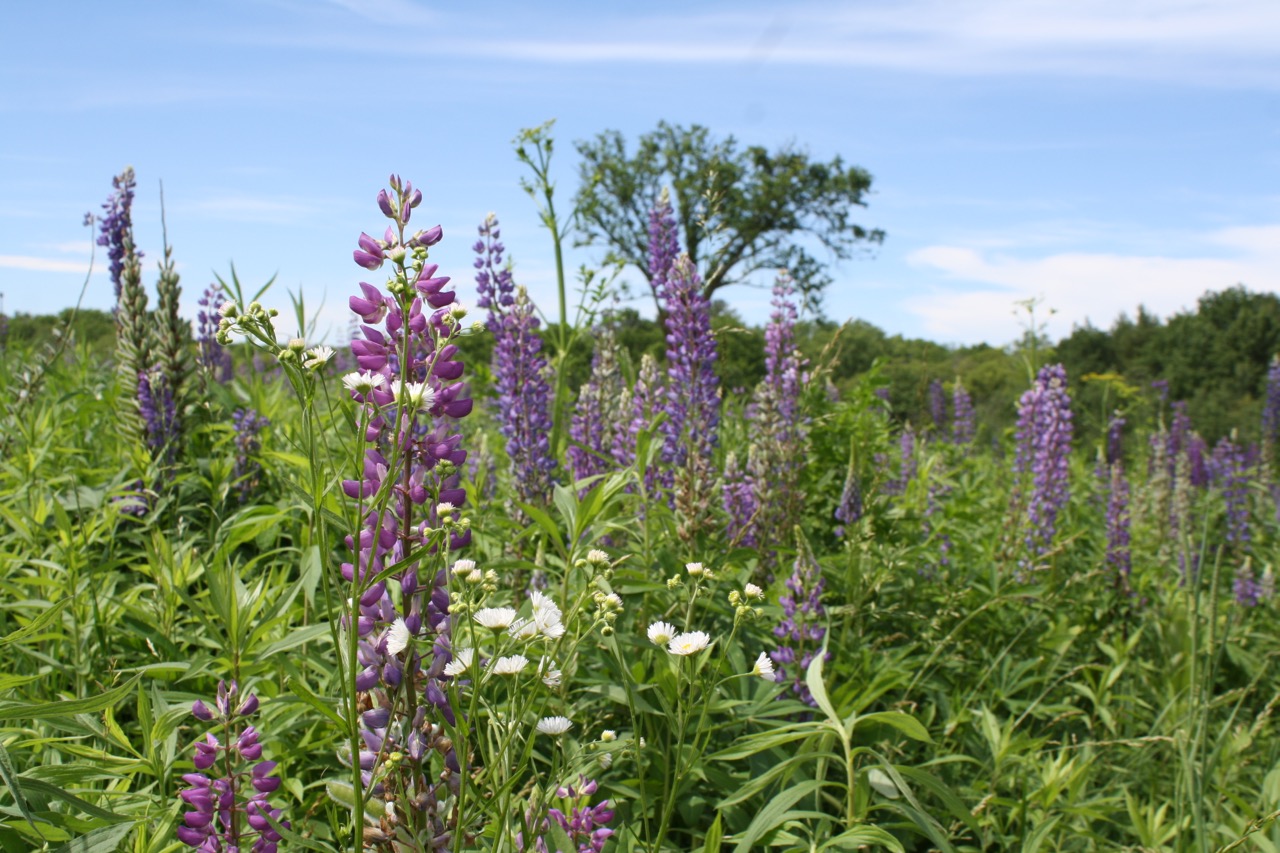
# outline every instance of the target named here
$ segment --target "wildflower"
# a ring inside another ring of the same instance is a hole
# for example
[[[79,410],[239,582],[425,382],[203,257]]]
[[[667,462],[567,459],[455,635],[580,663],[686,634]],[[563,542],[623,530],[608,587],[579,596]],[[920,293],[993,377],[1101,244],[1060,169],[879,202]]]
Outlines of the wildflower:
[[[685,567],[688,574],[695,577],[701,577],[704,573],[704,565],[699,562],[693,562],[691,563],[687,563]]]
[[[775,680],[773,661],[770,658],[767,653],[761,652],[758,657],[750,674],[756,676],[771,682]]]
[[[696,631],[679,634],[670,640],[668,647],[670,653],[681,656],[688,656],[701,651],[707,647],[710,641],[710,637],[706,632]]]
[[[496,632],[504,630],[510,627],[517,617],[517,612],[511,607],[497,607],[495,608],[484,608],[476,612],[473,617],[476,622],[484,627]]]
[[[457,677],[470,668],[473,662],[476,651],[472,648],[468,648],[455,649],[452,654],[452,658],[448,664],[446,664],[443,671],[446,676],[453,677]]]
[[[355,372],[345,375],[342,380],[344,387],[355,394],[366,396],[375,390],[383,387],[386,383],[386,379],[382,374],[369,371]]]
[[[303,366],[312,370],[317,370],[331,360],[335,354],[334,348],[326,346],[317,346],[307,353],[307,359],[303,362]]]
[[[649,627],[647,634],[650,641],[656,645],[663,646],[670,642],[676,635],[676,631],[675,627],[668,623],[661,621],[652,623]]]
[[[553,716],[540,719],[536,727],[538,732],[544,734],[554,736],[560,736],[567,732],[572,726],[572,722],[567,718],[563,716]]]
[[[542,680],[545,685],[552,689],[558,688],[561,684],[563,675],[552,660],[544,656],[539,664],[538,673],[542,676]]]
[[[610,562],[609,556],[605,551],[594,549],[589,551],[586,557],[586,561],[590,564],[600,566],[607,566]]]
[[[454,562],[451,570],[456,575],[465,575],[476,569],[476,565],[475,561],[468,559],[460,559]]]
[[[975,413],[971,396],[957,378],[953,390],[953,409],[952,442],[959,446],[966,447],[972,444],[976,431],[976,424]]]
[[[1021,488],[1029,525],[1026,542],[1037,556],[1047,551],[1056,530],[1057,516],[1068,500],[1068,459],[1072,435],[1072,418],[1065,371],[1061,364],[1042,367],[1032,388],[1023,394],[1019,402],[1019,417],[1016,436],[1019,441],[1014,470],[1023,480]]]
[[[744,588],[744,595],[748,598],[754,598],[763,600],[764,596],[763,590],[757,585],[753,583],[747,583]]]
[[[385,643],[387,654],[393,656],[397,655],[407,647],[412,635],[403,617],[397,617],[388,630]]]
[[[521,672],[527,665],[529,661],[525,656],[521,655],[508,656],[500,657],[490,666],[490,670],[493,674],[503,676],[515,675]]]
[[[619,432],[625,429],[624,409],[626,405],[622,373],[619,367],[620,348],[612,328],[607,325],[597,330],[589,380],[581,387],[569,427],[570,444],[567,453],[575,481],[606,473],[613,467],[612,449]],[[595,562],[588,555],[588,562]],[[606,555],[602,562],[609,562]]]
[[[604,730],[601,734],[600,741],[607,743],[612,742],[617,739],[616,731],[612,730]]]

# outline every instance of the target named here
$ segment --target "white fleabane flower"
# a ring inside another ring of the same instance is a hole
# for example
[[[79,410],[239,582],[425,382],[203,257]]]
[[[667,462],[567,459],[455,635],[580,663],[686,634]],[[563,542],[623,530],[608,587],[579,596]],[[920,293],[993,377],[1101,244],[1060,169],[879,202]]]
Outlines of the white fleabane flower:
[[[515,675],[521,672],[528,664],[528,659],[522,655],[515,655],[498,658],[490,667],[490,671],[494,674],[502,676]]]
[[[473,662],[475,653],[474,649],[470,648],[461,648],[453,651],[453,659],[445,666],[443,671],[446,676],[457,677],[469,669]]]
[[[706,632],[696,631],[683,633],[671,639],[668,648],[670,653],[681,656],[688,656],[701,651],[707,647],[710,641],[710,636]]]
[[[335,353],[333,348],[326,346],[317,346],[307,353],[308,357],[304,362],[304,367],[311,369],[317,369],[330,361]]]
[[[762,652],[759,655],[751,672],[751,674],[759,677],[767,681],[774,681],[774,666],[772,661],[766,653]]]
[[[674,626],[668,623],[662,621],[658,621],[651,624],[648,629],[648,639],[655,644],[661,646],[665,645],[671,641],[676,635],[676,630]]]
[[[606,552],[598,549],[594,549],[589,551],[586,557],[586,561],[591,564],[598,565],[608,565],[610,561],[609,556]]]
[[[476,569],[476,564],[473,560],[465,559],[458,559],[453,565],[451,571],[456,575],[464,575]]]
[[[705,570],[703,564],[699,562],[686,563],[686,570],[689,575],[697,577],[703,575]]]
[[[355,372],[345,375],[342,380],[345,387],[350,391],[364,395],[382,387],[386,384],[386,379],[382,374],[369,371]]]
[[[473,617],[478,624],[495,631],[502,631],[510,627],[517,617],[517,612],[511,607],[497,607],[495,608],[484,608],[476,612]]]
[[[441,502],[436,505],[436,513],[439,518],[443,518],[446,516],[451,516],[456,510],[455,505],[450,502]]]
[[[616,730],[604,730],[601,734],[600,741],[607,743],[617,740]]]
[[[453,302],[448,309],[448,314],[456,320],[460,322],[468,313],[467,307],[462,302]]]
[[[543,683],[548,687],[554,689],[560,686],[562,678],[562,672],[558,669],[553,661],[546,657],[542,657],[538,667],[538,672],[542,677]]]
[[[567,718],[563,716],[555,716],[543,718],[537,723],[537,731],[543,734],[554,736],[560,736],[567,732],[572,726],[572,722]]]
[[[744,594],[749,598],[764,599],[764,594],[761,588],[757,585],[753,583],[748,583],[744,588]]]
[[[548,639],[555,640],[563,637],[566,632],[564,625],[558,621],[542,624],[537,626],[542,635]]]
[[[222,317],[227,318],[234,317],[238,312],[238,306],[236,302],[232,300],[228,300],[221,305],[218,309],[218,314]]]
[[[388,655],[393,656],[397,655],[407,647],[411,638],[411,634],[403,617],[397,617],[388,630],[386,638],[386,650]]]
[[[534,620],[520,618],[510,625],[509,632],[513,637],[523,640],[529,640],[537,636],[539,630],[537,625]]]

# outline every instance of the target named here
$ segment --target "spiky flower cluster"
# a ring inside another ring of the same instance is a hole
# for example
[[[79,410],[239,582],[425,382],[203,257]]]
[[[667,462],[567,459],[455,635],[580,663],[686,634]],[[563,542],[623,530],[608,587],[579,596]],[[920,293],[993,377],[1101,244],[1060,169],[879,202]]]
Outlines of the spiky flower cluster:
[[[1230,437],[1224,436],[1216,445],[1209,463],[1211,481],[1222,493],[1226,509],[1227,524],[1226,541],[1239,547],[1247,547],[1250,540],[1249,515],[1247,500],[1248,475],[1245,449]]]
[[[942,381],[933,378],[928,385],[928,401],[930,416],[933,423],[933,427],[937,435],[946,435],[947,417],[945,393]]]
[[[825,622],[825,609],[821,601],[825,583],[820,568],[802,548],[795,561],[792,574],[786,582],[787,592],[778,599],[785,618],[774,628],[774,635],[780,639],[780,647],[768,654],[777,666],[775,680],[779,683],[791,681],[791,692],[802,701],[812,706],[817,706],[805,680],[807,668],[821,648],[826,631]]]
[[[254,853],[274,853],[282,836],[272,827],[271,820],[288,828],[289,822],[280,820],[281,810],[270,806],[267,797],[280,786],[281,780],[273,774],[277,762],[261,760],[262,748],[257,730],[252,726],[241,728],[243,720],[256,712],[260,702],[253,693],[239,701],[236,681],[219,683],[216,701],[212,709],[199,699],[192,707],[193,716],[204,722],[213,723],[223,734],[222,741],[211,731],[195,744],[194,766],[198,772],[182,775],[188,787],[179,792],[179,796],[192,810],[185,813],[176,833],[181,842],[204,853],[247,851]],[[247,786],[253,791],[246,799],[242,798]]]
[[[1041,368],[1032,387],[1020,397],[1016,438],[1018,443],[1014,469],[1020,480],[1017,499],[1026,513],[1028,526],[1025,543],[1037,557],[1048,550],[1056,531],[1057,518],[1069,498],[1068,461],[1073,429],[1065,369],[1059,364]]]
[[[1125,585],[1131,570],[1131,556],[1130,511],[1129,504],[1130,488],[1121,463],[1117,461],[1110,466],[1110,478],[1106,520],[1107,536],[1106,565],[1114,572],[1117,586]]]
[[[601,853],[607,840],[616,831],[606,826],[615,816],[607,800],[591,806],[590,799],[598,789],[596,781],[580,776],[577,786],[561,786],[556,790],[557,806],[548,810],[548,821],[555,821],[576,847],[577,853]],[[549,853],[545,838],[539,837],[535,843],[535,849],[540,853]]]
[[[620,409],[630,416],[624,428],[615,432],[613,440],[613,457],[619,466],[626,467],[635,463],[639,436],[643,432],[652,430],[658,416],[662,411],[666,395],[662,374],[655,359],[646,352],[642,357],[634,388],[622,397]],[[650,466],[646,471],[646,486],[651,493],[656,488],[660,481],[656,467]]]
[[[580,390],[574,413],[571,419],[569,433],[571,444],[567,452],[574,479],[578,480],[612,471],[614,448],[619,433],[625,428],[626,415],[632,414],[624,409],[624,388],[619,367],[619,346],[612,328],[606,325],[597,333],[590,377]]]
[[[99,220],[99,234],[96,245],[108,247],[109,273],[112,282],[115,299],[118,305],[122,295],[122,277],[126,266],[132,258],[141,259],[142,253],[134,248],[131,215],[131,209],[136,187],[135,173],[132,167],[126,167],[121,174],[113,178],[114,191],[102,206],[103,214]]]
[[[173,392],[167,375],[158,368],[139,372],[137,379],[137,406],[143,422],[145,440],[154,458],[172,462],[178,440],[178,412]]]
[[[973,443],[976,433],[976,416],[971,396],[958,378],[954,383],[952,398],[953,411],[952,430],[952,441],[955,445],[968,448]]]
[[[424,746],[408,758],[413,767],[400,776],[396,802],[406,809],[395,817],[426,833],[441,830],[437,806],[437,774],[418,764],[432,754],[433,718],[454,719],[440,680],[450,659],[447,579],[444,569],[429,570],[424,555],[462,547],[470,541],[469,520],[461,517],[466,492],[459,486],[459,470],[468,457],[456,422],[472,411],[455,340],[461,333],[461,313],[447,276],[437,276],[437,265],[428,263],[428,250],[442,239],[440,226],[409,233],[410,212],[421,204],[422,193],[392,174],[391,191],[381,190],[376,200],[389,224],[381,240],[362,233],[352,258],[370,272],[391,265],[386,294],[373,285],[361,281],[360,295],[349,298],[350,309],[363,320],[362,337],[351,343],[358,370],[342,380],[358,407],[358,419],[367,448],[360,477],[343,482],[343,492],[357,504],[364,527],[346,540],[352,561],[342,564],[342,576],[351,584],[358,636],[356,689],[370,692],[374,710],[391,708],[388,696],[409,691],[416,709],[407,717],[389,717],[381,728],[397,732],[402,744],[417,743],[412,732],[419,732]],[[390,577],[400,589],[394,598],[387,579],[374,582],[374,577],[393,564],[401,567]]]
[[[480,238],[475,245],[479,304],[488,308],[487,326],[494,337],[492,365],[498,397],[499,430],[506,440],[513,482],[520,501],[542,505],[549,501],[552,485],[552,472],[557,464],[550,445],[552,425],[550,406],[552,396],[547,378],[548,367],[537,331],[539,323],[525,288],[514,286],[510,270],[502,265],[503,250],[498,221],[493,213],[478,227]]]
[[[198,301],[197,324],[197,339],[200,363],[208,373],[209,378],[218,383],[229,383],[233,377],[233,367],[231,349],[223,346],[216,340],[221,318],[217,311],[227,300],[227,296],[220,283],[215,282],[208,286]]]
[[[270,425],[270,421],[252,409],[237,408],[232,417],[235,434],[236,457],[232,475],[241,498],[246,499],[256,490],[260,482],[262,471],[259,455],[261,448],[261,431]]]

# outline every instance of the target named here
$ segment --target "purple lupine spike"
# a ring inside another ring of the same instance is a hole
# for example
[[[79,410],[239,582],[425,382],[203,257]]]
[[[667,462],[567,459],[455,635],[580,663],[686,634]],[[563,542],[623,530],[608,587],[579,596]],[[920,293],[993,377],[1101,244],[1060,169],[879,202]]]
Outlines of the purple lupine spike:
[[[122,285],[121,276],[124,269],[126,249],[124,245],[126,235],[132,240],[131,210],[136,184],[133,168],[128,166],[121,174],[113,179],[114,192],[102,206],[104,213],[100,219],[98,245],[108,247],[109,268],[116,304],[120,300]],[[135,247],[134,254],[140,261],[143,256]]]
[[[1215,447],[1208,466],[1211,482],[1221,490],[1225,504],[1227,521],[1226,542],[1241,547],[1247,547],[1250,540],[1249,511],[1247,500],[1248,469],[1245,451],[1232,438],[1223,436]]]
[[[1024,393],[1019,402],[1019,416],[1016,434],[1018,445],[1014,469],[1020,480],[1018,499],[1025,502],[1028,524],[1026,543],[1036,557],[1047,552],[1056,531],[1057,518],[1069,498],[1068,465],[1073,428],[1065,369],[1059,364],[1042,367],[1031,389]]]
[[[1262,438],[1263,446],[1268,454],[1274,452],[1275,446],[1280,437],[1280,356],[1276,356],[1272,361],[1267,371],[1264,402],[1262,418]]]
[[[1256,607],[1263,598],[1263,590],[1261,585],[1255,577],[1251,567],[1247,562],[1238,567],[1235,572],[1232,586],[1235,603],[1240,606],[1248,608]]]
[[[231,349],[218,343],[216,337],[221,318],[218,312],[219,308],[227,301],[227,296],[220,283],[214,282],[207,287],[198,301],[197,324],[197,340],[200,362],[214,382],[226,384],[233,378],[233,367]]]
[[[488,326],[494,337],[492,366],[498,398],[500,432],[507,441],[506,448],[517,493],[522,502],[541,505],[549,502],[553,483],[552,473],[557,463],[549,443],[552,425],[550,406],[552,396],[548,379],[549,367],[541,349],[543,340],[536,334],[539,323],[526,289],[514,286],[509,269],[502,267],[502,246],[498,239],[498,219],[490,213],[479,229],[480,239],[477,243],[477,284],[482,302],[488,306]]]
[[[730,453],[725,466],[722,490],[723,505],[728,518],[727,533],[729,540],[742,547],[753,548],[758,544],[755,530],[757,526],[758,510],[755,479],[748,470],[739,464],[736,454]]]
[[[691,455],[709,459],[717,444],[719,416],[719,383],[714,368],[717,358],[716,342],[711,327],[710,304],[701,291],[701,283],[687,255],[681,254],[671,266],[662,297],[665,313],[667,352],[666,420],[663,425],[666,461],[675,467],[682,467]]]
[[[840,499],[834,514],[835,519],[841,523],[835,528],[834,533],[837,538],[844,538],[850,526],[856,524],[862,517],[864,511],[862,489],[855,465],[852,458]]]
[[[1129,496],[1130,492],[1128,481],[1124,474],[1122,462],[1117,461],[1110,464],[1110,478],[1106,522],[1107,536],[1106,565],[1115,573],[1117,585],[1125,585],[1131,570],[1131,549]]]
[[[916,456],[916,433],[910,424],[905,424],[899,436],[899,447],[897,476],[885,480],[882,491],[887,495],[900,495],[905,493],[908,486],[917,474],[918,464]],[[884,467],[890,460],[881,454],[877,454],[878,465]]]
[[[825,630],[825,609],[821,600],[826,585],[820,568],[802,549],[795,561],[792,575],[786,582],[787,592],[780,596],[779,601],[785,618],[773,629],[782,644],[769,654],[776,665],[775,682],[791,682],[791,692],[800,700],[816,708],[816,704],[805,680],[807,669],[815,654],[821,651]]]
[[[158,367],[138,374],[137,394],[139,412],[143,421],[147,446],[166,461],[171,462],[176,452],[175,441],[178,423],[178,415],[172,392],[165,376]]]
[[[1127,420],[1117,410],[1111,417],[1108,424],[1104,457],[1107,466],[1113,466],[1122,461],[1123,439],[1123,430]]]
[[[255,410],[239,408],[234,411],[232,418],[236,433],[234,441],[236,449],[236,456],[232,476],[242,499],[247,499],[257,488],[261,482],[262,469],[259,455],[261,450],[261,432],[271,424],[268,419],[258,414]]]
[[[628,396],[630,407],[623,405],[623,411],[629,418],[625,428],[615,433],[613,445],[613,456],[619,467],[627,467],[635,463],[638,438],[641,432],[651,430],[666,398],[662,374],[655,359],[647,353],[642,356],[634,387]],[[651,492],[655,484],[654,469],[649,468],[650,480],[646,484]]]
[[[571,419],[569,434],[571,443],[567,453],[575,481],[610,471],[613,467],[613,450],[618,432],[625,428],[625,418],[631,414],[623,410],[623,386],[619,365],[619,350],[616,337],[610,327],[606,326],[597,333],[590,377],[580,390],[574,413]]]
[[[680,252],[676,223],[668,192],[664,187],[657,204],[650,210],[649,227],[649,275],[652,288],[659,299],[663,299],[671,274],[672,268]]]
[[[958,446],[967,448],[973,443],[976,433],[976,418],[972,398],[958,378],[953,387],[953,401],[952,442]]]
[[[946,407],[945,394],[942,382],[937,379],[932,379],[928,387],[928,398],[929,410],[934,429],[939,436],[946,433]]]

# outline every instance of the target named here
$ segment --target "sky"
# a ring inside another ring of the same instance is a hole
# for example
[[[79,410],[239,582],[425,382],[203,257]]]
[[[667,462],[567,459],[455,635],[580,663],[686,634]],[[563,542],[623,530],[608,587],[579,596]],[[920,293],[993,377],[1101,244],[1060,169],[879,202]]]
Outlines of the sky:
[[[1192,308],[1202,294],[1234,285],[1280,294],[1280,3],[1267,0],[855,0],[848,2],[493,2],[469,4],[403,0],[209,0],[205,3],[51,1],[8,5],[0,38],[0,280],[4,312],[51,313],[75,303],[86,280],[93,235],[82,220],[109,196],[112,176],[131,164],[139,177],[133,222],[150,287],[164,242],[160,208],[182,280],[186,315],[216,274],[255,287],[276,276],[267,302],[285,309],[300,292],[321,336],[345,340],[348,298],[367,275],[350,260],[359,233],[384,227],[374,199],[390,173],[400,173],[425,192],[414,225],[442,224],[446,238],[431,253],[468,303],[474,300],[471,246],[487,212],[497,213],[518,280],[554,321],[556,306],[552,244],[519,180],[527,175],[511,143],[520,130],[554,119],[556,197],[567,210],[579,180],[573,142],[618,129],[630,143],[665,120],[772,149],[792,146],[823,162],[837,156],[872,173],[872,191],[854,221],[887,232],[883,245],[831,266],[826,316],[869,321],[888,332],[954,344],[1007,344],[1023,334],[1028,299],[1053,338],[1087,322],[1103,328],[1140,305],[1161,317]],[[768,320],[768,280],[720,291],[749,323]],[[83,304],[106,310],[113,300],[104,254],[99,249]],[[568,268],[600,264],[601,249],[580,247],[569,253]]]

